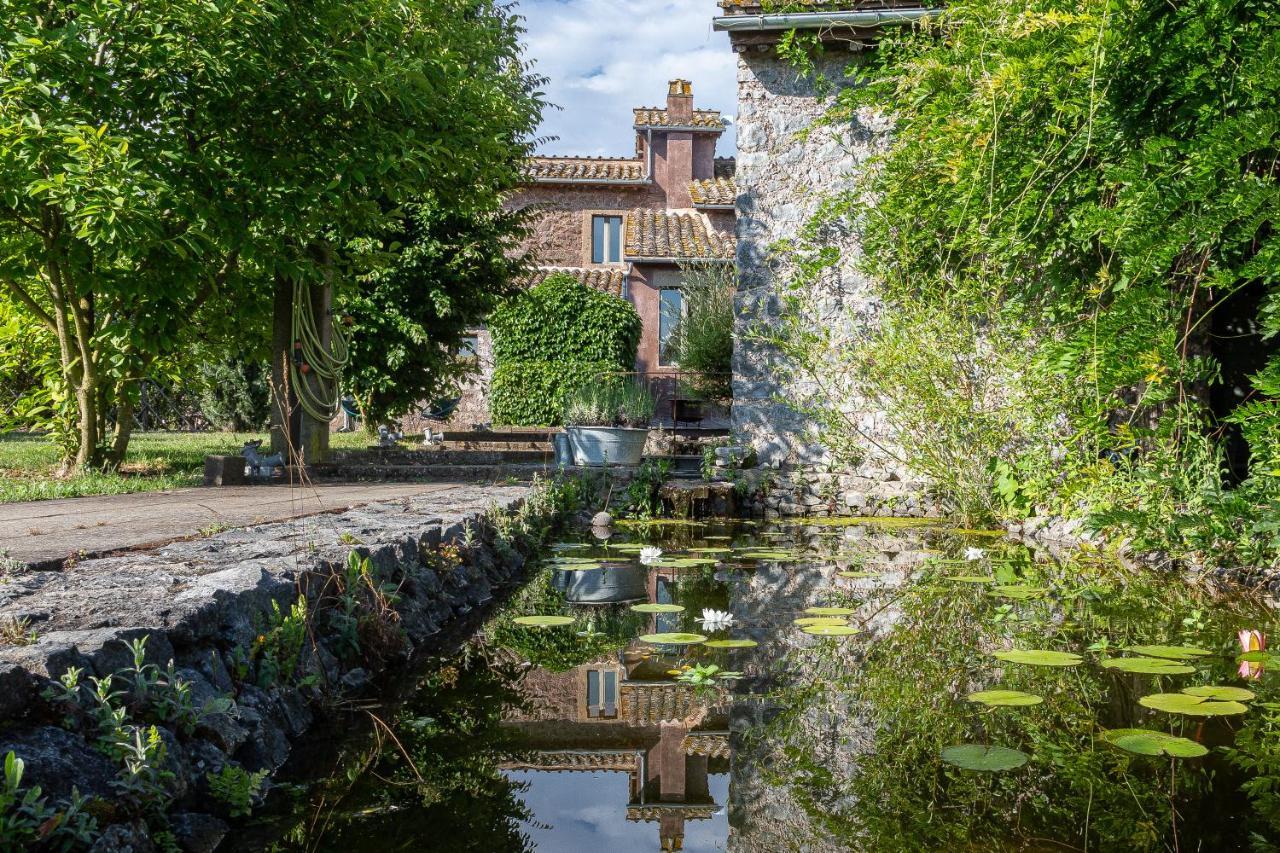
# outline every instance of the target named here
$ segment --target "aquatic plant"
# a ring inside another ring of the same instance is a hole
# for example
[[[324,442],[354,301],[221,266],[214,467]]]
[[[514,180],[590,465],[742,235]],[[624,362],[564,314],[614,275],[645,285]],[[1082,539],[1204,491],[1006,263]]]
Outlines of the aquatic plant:
[[[735,623],[735,618],[732,613],[711,608],[704,608],[698,621],[703,630],[711,632],[728,629]]]
[[[571,625],[575,621],[573,617],[560,615],[527,615],[516,617],[511,621],[518,625],[538,628],[557,627]]]
[[[699,634],[674,632],[641,635],[638,639],[643,642],[655,645],[691,645],[704,643],[708,637]]]
[[[659,561],[663,555],[662,549],[654,546],[644,546],[639,551],[639,562],[643,565],[651,565]]]
[[[1101,736],[1102,740],[1130,752],[1143,755],[1157,756],[1164,755],[1177,758],[1190,758],[1201,757],[1208,754],[1208,748],[1190,739],[1152,730],[1131,728],[1105,730]]]
[[[1026,764],[1029,756],[1018,750],[1000,746],[989,746],[974,744],[967,744],[948,747],[941,752],[941,757],[945,762],[967,770],[985,772],[997,772],[1015,769]]]
[[[1266,635],[1256,629],[1243,629],[1238,632],[1238,640],[1243,654],[1266,652]],[[1238,674],[1243,678],[1254,680],[1261,678],[1265,667],[1261,661],[1239,660]]]
[[[1039,704],[1043,702],[1043,697],[1021,691],[998,689],[974,692],[968,695],[968,701],[993,707],[1025,707]]]

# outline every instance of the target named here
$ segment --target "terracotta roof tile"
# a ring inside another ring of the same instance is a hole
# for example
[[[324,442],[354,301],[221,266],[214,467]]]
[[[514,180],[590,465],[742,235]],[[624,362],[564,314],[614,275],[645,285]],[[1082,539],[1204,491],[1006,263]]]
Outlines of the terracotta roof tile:
[[[724,123],[719,110],[693,110],[692,122],[688,125],[674,125],[667,110],[659,107],[643,107],[634,109],[635,127],[660,127],[687,126],[720,130],[724,129]]]
[[[698,713],[704,705],[690,686],[671,682],[624,682],[619,689],[620,701],[619,718],[633,726],[655,726],[665,721],[681,721]]]
[[[695,206],[735,206],[738,192],[734,181],[730,178],[717,178],[713,179],[690,182],[690,195]]]
[[[642,209],[631,211],[626,218],[624,256],[629,259],[732,259],[734,255],[734,241],[711,228],[702,214],[695,211],[682,212]]]
[[[568,157],[535,157],[530,160],[525,174],[534,182],[555,183],[560,182],[623,181],[643,183],[645,179],[644,162],[638,159],[617,158]]]
[[[560,267],[539,267],[532,271],[528,280],[528,286],[532,287],[540,284],[553,274],[568,274],[589,287],[617,296],[621,296],[626,272],[622,268],[612,267],[588,268]]]
[[[916,0],[785,0],[785,2],[767,2],[767,0],[719,0],[718,5],[728,14],[754,14],[793,11],[821,10],[826,11],[869,11],[902,8],[920,8],[927,5]]]

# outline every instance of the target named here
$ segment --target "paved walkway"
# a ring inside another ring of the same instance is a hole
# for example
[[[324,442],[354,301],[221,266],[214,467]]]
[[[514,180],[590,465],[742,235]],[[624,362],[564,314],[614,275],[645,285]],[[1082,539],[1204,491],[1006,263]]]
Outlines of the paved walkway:
[[[304,488],[276,485],[181,489],[172,491],[0,504],[0,553],[7,552],[10,558],[37,565],[60,562],[73,555],[95,556],[115,551],[158,546],[171,541],[228,528],[240,527],[327,512],[336,512],[372,502],[473,488],[475,484],[441,483],[322,483]]]

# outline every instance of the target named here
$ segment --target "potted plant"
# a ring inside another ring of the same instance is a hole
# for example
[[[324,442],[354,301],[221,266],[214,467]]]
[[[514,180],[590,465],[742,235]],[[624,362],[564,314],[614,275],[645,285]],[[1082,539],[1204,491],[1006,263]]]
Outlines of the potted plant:
[[[655,402],[648,389],[638,382],[615,382],[603,381],[584,386],[569,395],[565,411],[566,432],[575,464],[580,466],[639,465],[648,435],[648,426],[654,414]]]

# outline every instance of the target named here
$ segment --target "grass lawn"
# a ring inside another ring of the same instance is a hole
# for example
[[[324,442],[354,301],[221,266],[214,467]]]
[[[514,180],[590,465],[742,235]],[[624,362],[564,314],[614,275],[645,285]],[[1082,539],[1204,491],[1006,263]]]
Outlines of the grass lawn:
[[[210,432],[206,433],[136,433],[132,439],[125,464],[120,472],[112,474],[80,474],[62,478],[57,477],[59,454],[57,446],[43,436],[27,434],[0,435],[0,503],[94,495],[119,494],[194,486],[202,483],[204,458],[208,454],[236,454],[245,442],[257,438],[266,439],[266,434]],[[331,439],[333,448],[359,448],[377,442],[362,433],[334,434]]]

